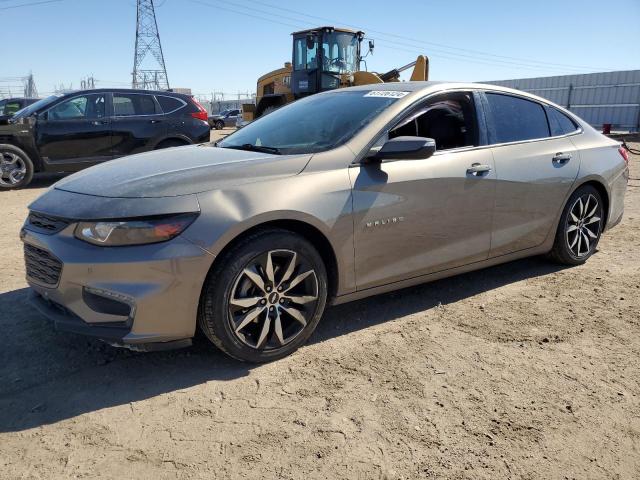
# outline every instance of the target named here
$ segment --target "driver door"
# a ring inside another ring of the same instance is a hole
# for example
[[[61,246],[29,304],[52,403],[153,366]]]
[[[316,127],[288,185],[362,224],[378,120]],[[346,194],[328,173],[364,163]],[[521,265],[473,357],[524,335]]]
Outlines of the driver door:
[[[40,154],[44,161],[50,164],[63,163],[70,160],[75,162],[79,161],[96,162],[111,159],[111,123],[107,113],[106,103],[107,99],[105,93],[97,93],[77,96],[64,101],[53,106],[38,119],[36,129],[36,143]]]
[[[349,170],[353,191],[354,233],[357,289],[360,290],[440,271],[487,259],[490,249],[492,216],[495,193],[495,172],[492,153],[489,148],[474,148],[481,142],[473,96],[469,93],[459,93],[427,101],[422,115],[402,121],[379,141],[379,146],[390,136],[408,135],[427,136],[436,140],[436,152],[432,157],[421,160],[403,160],[355,165]],[[443,115],[454,102],[458,104],[450,119],[445,121]],[[469,171],[474,165],[483,167],[482,171]],[[438,121],[428,125],[428,116]],[[463,113],[459,108],[463,102],[467,102]]]

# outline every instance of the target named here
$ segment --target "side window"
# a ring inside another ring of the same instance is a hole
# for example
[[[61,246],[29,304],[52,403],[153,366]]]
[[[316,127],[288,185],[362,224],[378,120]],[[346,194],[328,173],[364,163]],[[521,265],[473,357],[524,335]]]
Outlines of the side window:
[[[389,133],[389,138],[394,138],[400,136],[417,136],[435,139],[437,151],[478,145],[477,125],[472,93],[462,92],[449,93],[429,100],[425,105],[402,120]]]
[[[4,115],[12,115],[22,108],[21,104],[18,102],[8,102],[4,107]]]
[[[176,98],[165,96],[155,96],[161,106],[164,113],[171,113],[183,107],[185,103]]]
[[[153,115],[157,113],[155,101],[151,95],[137,94],[130,94],[114,93],[113,98],[114,115],[117,117],[124,116],[136,116]]]
[[[550,137],[550,133],[546,115],[543,106],[535,102],[509,95],[488,93],[486,95],[494,124],[495,136],[492,143],[503,143]]]
[[[48,111],[48,120],[80,120],[102,118],[105,116],[105,97],[101,94],[93,94],[91,95],[79,96],[63,102],[55,106]]]
[[[548,107],[547,111],[549,115],[549,121],[551,129],[551,135],[556,136],[565,135],[576,131],[578,127],[573,120],[557,109],[552,107]]]

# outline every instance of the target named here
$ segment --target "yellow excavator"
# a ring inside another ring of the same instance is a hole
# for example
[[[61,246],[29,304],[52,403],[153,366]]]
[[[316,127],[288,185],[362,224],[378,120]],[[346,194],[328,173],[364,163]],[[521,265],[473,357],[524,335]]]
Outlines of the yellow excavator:
[[[243,104],[243,121],[249,122],[282,106],[300,98],[320,92],[344,87],[400,81],[400,73],[414,67],[410,80],[415,81],[428,80],[429,61],[425,55],[418,56],[416,60],[402,67],[381,74],[359,69],[365,57],[374,51],[374,42],[369,39],[369,51],[362,57],[362,43],[365,38],[364,32],[326,26],[293,33],[292,62],[286,62],[282,68],[270,72],[260,77],[257,82],[256,103]]]

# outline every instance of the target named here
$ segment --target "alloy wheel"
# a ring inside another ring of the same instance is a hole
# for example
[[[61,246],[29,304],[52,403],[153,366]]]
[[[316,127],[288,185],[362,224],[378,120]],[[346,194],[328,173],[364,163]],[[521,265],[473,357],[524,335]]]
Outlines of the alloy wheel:
[[[24,179],[27,172],[27,167],[25,162],[20,156],[8,151],[0,151],[0,186],[12,187],[20,183]]]
[[[272,250],[255,258],[240,272],[232,288],[228,302],[229,320],[231,329],[239,340],[249,347],[260,350],[269,350],[279,348],[289,343],[299,336],[313,317],[318,299],[318,281],[317,276],[309,261],[300,254],[290,250]]]
[[[582,258],[590,254],[595,246],[599,237],[601,226],[601,208],[598,201],[594,195],[590,194],[586,194],[577,198],[573,205],[570,208],[566,223],[565,234],[567,245],[573,256],[577,258]]]

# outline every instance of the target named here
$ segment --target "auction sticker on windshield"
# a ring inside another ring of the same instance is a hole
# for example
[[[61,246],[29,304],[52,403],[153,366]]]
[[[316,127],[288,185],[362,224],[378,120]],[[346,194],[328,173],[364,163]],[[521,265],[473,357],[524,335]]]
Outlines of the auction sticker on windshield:
[[[401,98],[405,96],[411,92],[404,91],[370,91],[363,97],[372,97],[395,98]]]

